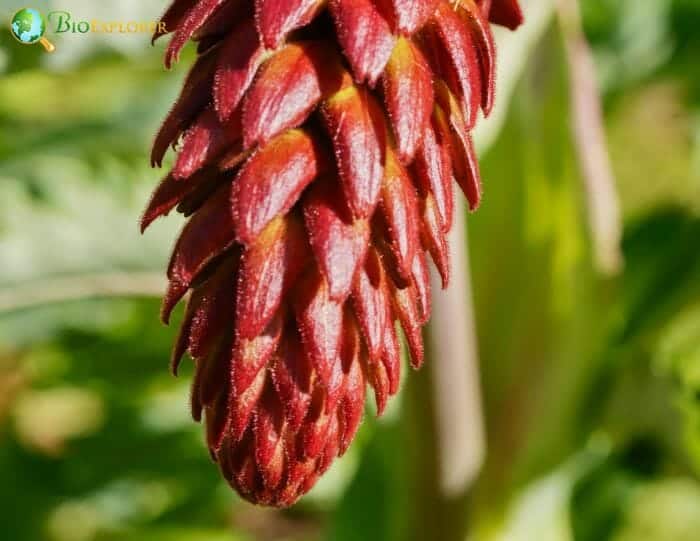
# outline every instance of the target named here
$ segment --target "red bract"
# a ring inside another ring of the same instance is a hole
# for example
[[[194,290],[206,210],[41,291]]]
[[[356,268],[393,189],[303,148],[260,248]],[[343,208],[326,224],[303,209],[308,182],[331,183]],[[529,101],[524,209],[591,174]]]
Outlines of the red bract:
[[[453,222],[455,180],[474,209],[480,204],[481,181],[470,132],[480,111],[489,114],[495,97],[495,50],[490,22],[516,28],[523,20],[517,0],[176,0],[162,18],[173,37],[166,54],[166,65],[173,63],[188,40],[197,40],[199,57],[155,141],[151,161],[159,166],[169,146],[179,149],[174,167],[158,187],[142,219],[142,229],[174,208],[191,217],[175,247],[168,273],[170,285],[162,311],[166,322],[174,306],[191,290],[172,361],[174,371],[187,351],[196,363],[191,402],[194,419],[205,418],[207,442],[226,479],[245,498],[255,503],[287,507],[301,497],[349,446],[361,422],[367,385],[373,388],[379,415],[399,388],[401,360],[397,327],[402,327],[414,368],[423,363],[422,327],[430,318],[431,302],[428,256],[432,258],[447,286],[450,270],[447,237]]]

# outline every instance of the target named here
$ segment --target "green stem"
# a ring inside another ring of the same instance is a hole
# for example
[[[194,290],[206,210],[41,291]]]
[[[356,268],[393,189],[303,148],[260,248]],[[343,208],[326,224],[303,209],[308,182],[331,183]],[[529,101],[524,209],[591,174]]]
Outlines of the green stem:
[[[100,272],[54,277],[12,285],[7,285],[0,289],[0,315],[51,304],[81,300],[91,298],[135,297],[161,297],[167,286],[165,276],[161,273],[145,271],[119,271],[115,272]]]
[[[456,213],[456,222],[451,236],[453,281],[449,291],[441,291],[438,277],[433,276],[433,311],[431,323],[425,334],[426,352],[426,368],[418,374],[413,374],[407,385],[403,418],[406,443],[406,460],[409,509],[406,514],[409,520],[402,538],[408,540],[461,541],[467,538],[469,489],[481,469],[485,453],[485,442],[482,412],[467,249],[466,211]]]

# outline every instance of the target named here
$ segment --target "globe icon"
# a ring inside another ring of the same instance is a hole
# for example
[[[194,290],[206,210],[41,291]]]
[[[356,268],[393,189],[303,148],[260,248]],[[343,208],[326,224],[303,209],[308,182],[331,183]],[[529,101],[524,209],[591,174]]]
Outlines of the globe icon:
[[[43,37],[46,30],[45,22],[40,12],[35,9],[29,8],[24,8],[15,13],[11,21],[11,31],[14,37],[20,42],[27,45],[34,44],[38,42],[42,44],[47,51],[51,52],[56,48],[47,39]]]

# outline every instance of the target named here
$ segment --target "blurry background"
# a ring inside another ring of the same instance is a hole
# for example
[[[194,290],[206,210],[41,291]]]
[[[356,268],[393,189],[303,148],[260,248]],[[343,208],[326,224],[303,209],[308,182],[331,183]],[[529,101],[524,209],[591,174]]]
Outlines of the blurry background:
[[[695,0],[581,0],[583,24],[601,86],[605,129],[621,216],[609,215],[610,237],[593,232],[584,164],[597,150],[574,135],[577,121],[570,79],[576,70],[577,21],[553,14],[549,0],[528,0],[525,15],[535,14],[519,35],[505,37],[501,58],[503,114],[480,133],[486,196],[480,212],[469,217],[470,253],[488,452],[482,473],[470,492],[450,502],[439,501],[428,487],[434,467],[435,441],[423,408],[429,398],[428,371],[407,378],[401,395],[381,421],[368,416],[355,444],[312,494],[289,512],[268,511],[244,504],[223,484],[187,411],[189,364],[177,380],[167,373],[169,349],[177,327],[162,328],[157,316],[165,262],[181,222],[176,216],[159,222],[142,238],[137,233],[138,216],[161,173],[148,168],[149,144],[192,59],[191,49],[172,73],[161,68],[162,43],[151,49],[147,36],[52,35],[59,50],[53,55],[16,43],[5,28],[0,31],[0,526],[3,538],[13,541],[423,540],[459,538],[462,534],[429,532],[436,509],[465,518],[457,530],[479,541],[697,541],[700,530],[700,32],[700,4]],[[151,20],[164,11],[166,0],[33,2],[39,10],[63,9],[82,19]],[[600,265],[599,250],[617,252],[616,224],[622,225],[621,266]],[[3,0],[0,17],[3,22],[26,3]]]

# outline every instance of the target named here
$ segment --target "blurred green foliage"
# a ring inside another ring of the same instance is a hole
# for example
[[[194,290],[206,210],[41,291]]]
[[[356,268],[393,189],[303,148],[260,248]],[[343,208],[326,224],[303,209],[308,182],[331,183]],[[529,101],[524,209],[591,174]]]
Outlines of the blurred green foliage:
[[[624,214],[624,271],[614,279],[601,278],[593,268],[584,197],[571,134],[567,72],[559,30],[554,24],[533,52],[513,98],[508,119],[496,144],[484,155],[485,203],[468,222],[489,451],[485,468],[464,510],[476,539],[520,541],[692,541],[700,528],[700,253],[696,248],[700,232],[700,4],[693,0],[582,0],[586,32],[594,48],[604,92],[608,138]],[[174,380],[165,367],[175,330],[158,324],[156,300],[84,298],[55,305],[27,307],[21,295],[65,278],[80,279],[104,273],[161,273],[180,220],[164,220],[141,238],[136,231],[137,216],[160,173],[147,168],[148,144],[184,76],[187,59],[172,73],[161,70],[158,49],[129,54],[108,44],[77,54],[70,65],[51,65],[38,49],[19,47],[0,31],[0,307],[0,413],[0,522],[4,536],[15,541],[76,541],[323,540],[333,541],[426,539],[412,526],[433,503],[422,489],[432,439],[422,428],[426,414],[420,402],[427,374],[413,375],[385,420],[367,422],[350,453],[303,503],[287,513],[254,509],[238,501],[220,479],[187,412],[189,369]],[[158,13],[162,2],[145,3]]]

